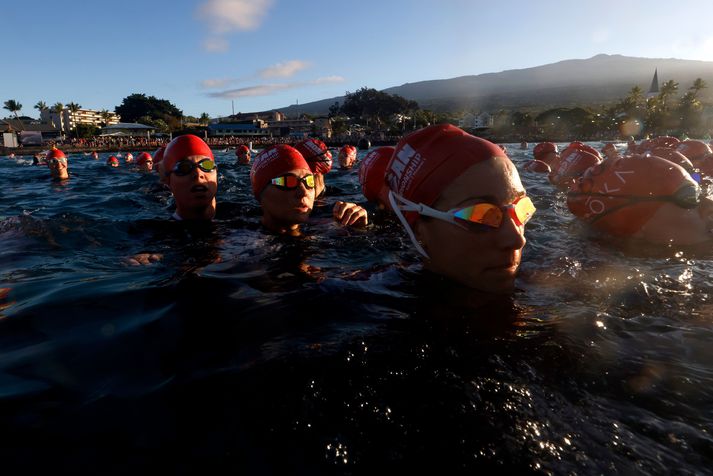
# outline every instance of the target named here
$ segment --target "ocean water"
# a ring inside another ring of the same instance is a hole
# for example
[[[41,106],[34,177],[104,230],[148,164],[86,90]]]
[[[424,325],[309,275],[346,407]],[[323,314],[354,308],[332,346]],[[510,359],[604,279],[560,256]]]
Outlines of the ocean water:
[[[331,192],[298,239],[270,236],[259,228],[260,211],[251,195],[247,168],[233,165],[233,151],[219,151],[219,220],[204,227],[170,222],[171,197],[149,177],[125,168],[111,169],[83,154],[69,155],[71,179],[64,184],[51,183],[46,167],[32,167],[31,157],[0,158],[0,405],[0,468],[5,475],[52,469],[81,474],[171,473],[356,474],[394,469],[449,474],[495,471],[562,474],[713,473],[713,252],[705,248],[641,247],[593,236],[577,222],[545,176],[521,171],[523,182],[538,209],[526,232],[527,244],[515,295],[477,310],[468,310],[452,286],[422,273],[407,238],[396,224],[377,214],[368,230],[344,229],[330,220],[330,205],[338,199],[362,202],[356,170],[330,172],[326,178]],[[163,260],[148,266],[127,266],[126,258],[140,252],[161,253]],[[531,153],[508,143],[510,157],[519,167],[531,158]]]

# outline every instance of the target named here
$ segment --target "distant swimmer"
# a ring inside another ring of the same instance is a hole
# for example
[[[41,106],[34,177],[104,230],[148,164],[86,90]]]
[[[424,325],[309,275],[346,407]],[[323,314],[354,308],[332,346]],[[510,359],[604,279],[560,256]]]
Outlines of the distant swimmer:
[[[515,166],[498,146],[486,140],[473,136],[450,124],[438,124],[416,131],[402,139],[398,144],[386,172],[390,203],[417,250],[423,257],[423,266],[427,270],[473,290],[500,294],[512,292],[525,243],[524,228],[536,210],[521,183]]]
[[[693,245],[713,240],[713,200],[703,196],[700,186],[685,169],[660,157],[635,155],[605,161],[587,170],[567,195],[567,203],[571,212],[596,230],[617,237],[629,237],[656,244]]]
[[[188,134],[176,137],[167,145],[163,154],[162,165],[167,182],[176,203],[176,210],[172,217],[176,220],[212,220],[216,212],[217,174],[217,167],[212,150],[203,140],[196,136]]]
[[[523,140],[520,144],[520,149],[523,150],[527,150],[528,148],[528,144],[527,142]]]
[[[589,168],[601,162],[600,157],[583,148],[569,147],[560,154],[559,160],[553,161],[551,171],[548,176],[549,181],[556,187],[561,190],[567,190],[571,184]]]
[[[68,167],[68,161],[66,155],[60,150],[54,147],[47,153],[46,160],[47,166],[49,167],[52,179],[56,181],[66,180],[69,178]]]
[[[318,139],[311,138],[299,142],[294,146],[302,155],[309,165],[311,170],[314,175],[316,184],[315,189],[315,198],[320,198],[324,192],[326,187],[324,177],[331,169],[333,162],[332,155],[325,143]]]
[[[96,151],[92,151],[91,153],[91,157],[95,160],[97,160],[99,159],[99,155]]]
[[[349,169],[353,167],[356,162],[357,156],[357,148],[354,146],[348,144],[339,149],[338,160],[341,169]]]
[[[559,158],[559,152],[556,144],[549,142],[544,142],[536,145],[533,150],[533,159],[525,164],[524,168],[530,172],[543,173],[551,173],[551,165],[555,160]]]
[[[236,159],[236,164],[243,165],[249,165],[251,161],[251,153],[250,149],[247,145],[241,144],[237,146],[235,151]]]
[[[361,185],[363,194],[368,201],[375,204],[382,209],[390,209],[388,197],[389,189],[385,180],[386,169],[395,149],[392,145],[372,149],[364,158],[359,169],[359,181]]]
[[[265,228],[275,233],[296,236],[300,234],[300,225],[308,221],[313,208],[316,192],[316,178],[310,166],[298,150],[288,145],[280,144],[264,150],[255,157],[250,174],[251,182],[254,196],[261,206],[263,214],[262,223]],[[363,226],[368,223],[367,213],[363,208],[353,203],[337,201],[333,210],[334,219],[344,225]]]
[[[152,172],[153,168],[153,160],[150,154],[146,152],[141,152],[138,156],[136,160],[136,164],[139,171],[143,172],[148,173]]]
[[[129,153],[127,153],[125,157],[125,162],[128,163],[132,163],[134,160],[133,154]]]
[[[119,161],[117,157],[115,156],[111,156],[107,159],[106,164],[106,165],[110,167],[115,168],[119,167]]]

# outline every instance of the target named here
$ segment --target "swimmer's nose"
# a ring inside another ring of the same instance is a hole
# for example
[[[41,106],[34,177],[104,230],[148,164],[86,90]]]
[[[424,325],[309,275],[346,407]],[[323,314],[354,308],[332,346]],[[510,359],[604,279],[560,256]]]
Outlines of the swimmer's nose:
[[[517,250],[522,249],[526,243],[524,232],[525,225],[517,225],[510,213],[504,213],[503,221],[497,233],[498,247],[505,249]]]

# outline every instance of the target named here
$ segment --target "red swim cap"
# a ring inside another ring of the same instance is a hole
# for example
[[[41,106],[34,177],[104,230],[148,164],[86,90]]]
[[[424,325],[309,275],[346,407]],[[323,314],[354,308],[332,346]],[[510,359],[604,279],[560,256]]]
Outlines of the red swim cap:
[[[651,151],[651,155],[662,158],[679,165],[689,172],[693,171],[694,166],[690,160],[686,156],[679,152],[675,150],[668,148],[659,147],[655,148]]]
[[[136,161],[137,165],[143,164],[147,161],[153,161],[153,160],[150,154],[146,152],[142,152],[137,158]]]
[[[542,161],[550,163],[552,159],[547,160],[543,160],[543,158],[546,154],[553,153],[558,153],[558,149],[555,143],[548,142],[544,142],[536,145],[533,150],[533,156],[535,160]]]
[[[167,145],[163,155],[164,169],[167,173],[172,170],[176,162],[190,156],[198,155],[214,159],[213,153],[209,146],[201,139],[194,135],[187,134],[176,137]]]
[[[247,145],[242,144],[240,145],[238,145],[236,149],[235,154],[237,156],[242,153],[248,153],[251,151],[250,150]]]
[[[325,143],[318,139],[311,138],[299,142],[294,146],[302,155],[309,165],[313,173],[318,174],[326,174],[331,170],[332,164],[332,155]]]
[[[339,152],[338,158],[341,166],[344,162],[353,164],[356,161],[357,151],[356,147],[348,144],[342,147]]]
[[[107,160],[106,164],[113,167],[117,167],[119,166],[119,162],[118,158],[114,156],[110,156]]]
[[[153,166],[154,170],[158,170],[159,163],[163,160],[163,158],[166,147],[165,144],[158,149],[154,152],[153,159]]]
[[[66,156],[63,151],[60,150],[54,147],[46,154],[46,159],[50,159],[57,158],[55,159],[64,158],[66,159]]]
[[[386,169],[395,149],[393,146],[386,146],[371,150],[363,159],[359,172],[359,180],[362,187],[363,194],[369,202],[375,202],[379,200],[386,202],[387,200],[388,188],[385,179]]]
[[[550,182],[558,188],[565,190],[572,184],[574,180],[580,176],[590,167],[599,164],[601,161],[599,157],[585,150],[575,149],[567,149],[563,152],[561,160],[557,162],[556,166],[553,165],[552,170],[548,177]]]
[[[483,139],[469,134],[455,126],[448,124],[437,124],[416,131],[403,138],[397,145],[393,155],[387,167],[386,180],[390,190],[411,201],[431,206],[449,184],[473,165],[494,157],[508,157],[497,145]],[[418,217],[414,211],[403,214],[412,226]]]
[[[622,158],[607,160],[587,170],[568,192],[567,203],[570,210],[577,217],[585,220],[599,230],[618,236],[630,236],[637,232],[666,201],[637,201],[636,197],[643,198],[674,195],[685,183],[695,183],[688,173],[681,167],[666,160],[658,157],[627,156]]]
[[[601,158],[600,152],[594,148],[579,141],[575,141],[571,143],[564,150],[570,149],[574,149],[588,152],[602,159]]]
[[[258,201],[263,190],[272,179],[293,170],[298,169],[304,170],[312,172],[308,164],[298,150],[288,145],[283,144],[279,144],[262,151],[254,159],[250,174],[250,177],[254,195]]]
[[[670,136],[661,136],[653,138],[649,141],[654,147],[675,148],[681,142],[678,138]]]
[[[680,143],[675,149],[680,152],[693,162],[713,152],[709,146],[705,143],[701,141],[695,140],[687,140]]]
[[[550,173],[551,169],[549,165],[545,162],[540,160],[531,160],[524,165],[524,169],[531,172],[542,173]]]

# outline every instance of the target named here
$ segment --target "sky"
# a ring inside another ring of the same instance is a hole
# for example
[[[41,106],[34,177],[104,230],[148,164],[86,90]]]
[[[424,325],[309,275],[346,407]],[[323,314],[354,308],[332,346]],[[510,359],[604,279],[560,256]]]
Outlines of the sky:
[[[601,53],[654,58],[674,58],[713,61],[713,4],[710,0],[648,1],[520,1],[432,0],[126,0],[35,0],[0,3],[0,26],[3,46],[0,67],[0,103],[12,98],[23,105],[20,115],[39,116],[34,106],[39,100],[49,104],[75,102],[85,108],[114,110],[129,94],[142,93],[173,102],[185,115],[219,117],[235,113],[269,110],[339,96],[363,87],[383,89],[406,83],[527,68],[574,58],[588,58]],[[3,109],[0,116],[10,115]]]

